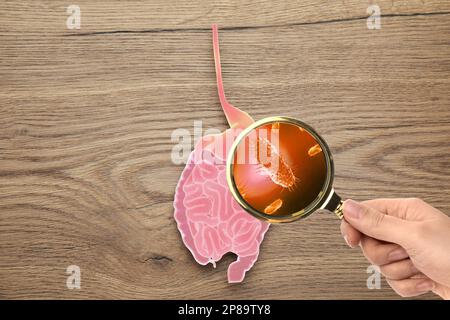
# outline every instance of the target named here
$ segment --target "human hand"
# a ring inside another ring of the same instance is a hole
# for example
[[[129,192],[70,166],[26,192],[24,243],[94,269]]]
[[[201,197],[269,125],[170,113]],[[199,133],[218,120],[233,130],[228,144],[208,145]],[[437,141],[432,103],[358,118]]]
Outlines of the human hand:
[[[341,231],[348,245],[353,248],[359,244],[365,256],[372,264],[377,265],[391,287],[401,296],[408,297],[419,295],[431,291],[446,299],[450,299],[450,218],[440,211],[419,199],[413,198],[409,199],[376,199],[358,203],[352,200],[344,201],[344,219],[341,224]]]

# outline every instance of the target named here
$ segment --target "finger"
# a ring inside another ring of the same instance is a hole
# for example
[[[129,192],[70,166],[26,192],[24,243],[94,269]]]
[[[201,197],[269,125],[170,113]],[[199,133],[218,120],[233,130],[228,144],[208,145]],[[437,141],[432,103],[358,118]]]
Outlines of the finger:
[[[360,232],[356,229],[354,228],[344,220],[342,220],[340,228],[342,234],[347,244],[348,245],[352,248],[353,248],[359,245],[362,236]]]
[[[402,198],[398,199],[380,198],[378,199],[374,199],[363,201],[361,203],[370,207],[374,208],[382,213],[397,217],[403,219],[404,219],[405,200],[407,200]]]
[[[366,258],[373,264],[380,266],[390,263],[402,260],[408,257],[408,253],[400,246],[396,244],[390,243],[383,243],[377,240],[367,236],[363,236],[361,240],[361,247]]]
[[[403,260],[387,264],[380,266],[380,270],[383,275],[387,278],[393,280],[401,280],[413,277],[414,276],[420,274],[420,272],[414,265],[410,259],[405,259]]]
[[[361,202],[362,203],[379,211],[388,215],[394,216],[401,219],[406,220],[419,220],[423,218],[432,214],[435,215],[440,215],[439,211],[423,201],[423,200],[416,198],[400,198],[396,199],[374,199]]]
[[[410,222],[391,216],[384,214],[373,208],[366,205],[364,205],[352,200],[347,200],[344,204],[344,216],[348,223],[361,232],[369,236],[377,239],[400,244],[406,244],[411,233],[412,228]]]
[[[417,279],[409,278],[411,279],[395,280],[391,279],[387,279],[388,284],[392,287],[393,290],[403,297],[410,297],[420,295],[428,292],[434,289],[435,285],[433,281],[429,279]]]

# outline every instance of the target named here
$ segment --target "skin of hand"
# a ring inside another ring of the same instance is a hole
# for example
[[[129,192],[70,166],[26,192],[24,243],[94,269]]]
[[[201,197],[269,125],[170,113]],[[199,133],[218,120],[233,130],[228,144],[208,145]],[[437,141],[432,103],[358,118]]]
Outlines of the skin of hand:
[[[380,267],[381,272],[386,278],[390,286],[402,297],[410,297],[420,295],[431,291],[445,299],[450,299],[450,217],[421,200],[413,198],[405,199],[377,199],[360,202],[349,200],[345,201],[343,207],[344,219],[341,224],[341,232],[348,245],[353,248],[359,245],[365,256],[371,263]]]

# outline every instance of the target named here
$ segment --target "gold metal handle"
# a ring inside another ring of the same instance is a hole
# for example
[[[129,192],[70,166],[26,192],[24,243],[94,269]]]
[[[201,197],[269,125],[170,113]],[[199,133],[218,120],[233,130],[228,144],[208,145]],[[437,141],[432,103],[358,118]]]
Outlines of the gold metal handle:
[[[330,211],[335,213],[338,218],[342,220],[343,218],[343,207],[344,201],[339,197],[341,196],[337,195],[332,189],[332,194],[324,208]]]
[[[336,215],[338,218],[342,220],[343,218],[343,207],[344,201],[342,200],[341,199],[338,205],[334,211],[333,211]]]

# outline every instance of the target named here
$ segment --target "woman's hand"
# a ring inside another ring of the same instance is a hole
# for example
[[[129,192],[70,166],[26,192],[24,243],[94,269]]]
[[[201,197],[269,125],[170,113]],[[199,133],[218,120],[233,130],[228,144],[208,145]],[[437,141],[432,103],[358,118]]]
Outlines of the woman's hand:
[[[446,299],[450,299],[450,218],[443,213],[419,199],[376,199],[358,203],[352,200],[344,201],[344,219],[341,224],[341,231],[349,247],[355,247],[359,244],[366,258],[373,264],[378,265],[390,286],[400,295],[404,297],[416,296],[431,291]]]

